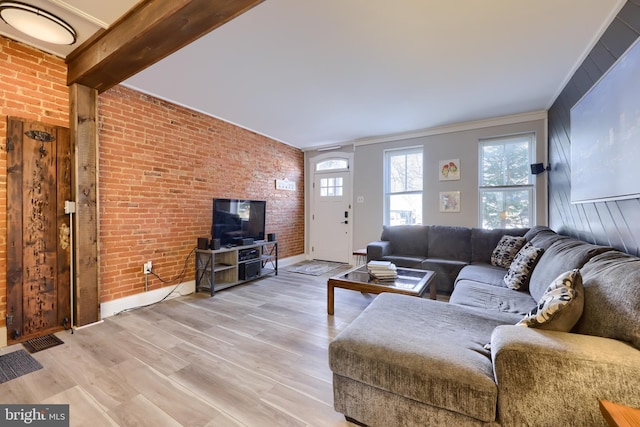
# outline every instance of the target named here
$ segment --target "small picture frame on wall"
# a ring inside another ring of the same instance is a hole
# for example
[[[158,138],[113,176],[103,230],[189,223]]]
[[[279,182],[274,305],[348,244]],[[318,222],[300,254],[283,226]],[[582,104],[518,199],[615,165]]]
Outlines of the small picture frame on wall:
[[[449,191],[445,192],[439,192],[439,198],[440,212],[450,213],[453,212],[460,212],[460,191]]]
[[[439,180],[441,181],[460,180],[460,159],[451,159],[447,160],[439,160]]]

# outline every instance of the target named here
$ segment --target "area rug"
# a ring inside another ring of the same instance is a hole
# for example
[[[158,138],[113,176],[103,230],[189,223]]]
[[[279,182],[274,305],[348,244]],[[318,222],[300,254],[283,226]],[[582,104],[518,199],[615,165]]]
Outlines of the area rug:
[[[28,353],[33,353],[53,347],[64,343],[63,341],[53,334],[49,334],[44,336],[31,339],[23,342],[24,347],[30,352]]]
[[[345,264],[334,262],[313,260],[307,262],[294,265],[289,267],[287,271],[297,273],[315,276],[318,276],[331,271],[337,268],[345,265]]]
[[[41,364],[26,351],[22,349],[0,356],[0,384],[43,368]]]

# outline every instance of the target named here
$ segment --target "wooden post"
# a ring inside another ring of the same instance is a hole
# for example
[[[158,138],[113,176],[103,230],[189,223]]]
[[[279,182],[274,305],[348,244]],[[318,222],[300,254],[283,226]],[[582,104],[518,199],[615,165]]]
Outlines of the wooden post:
[[[71,84],[70,89],[70,121],[71,143],[75,152],[72,185],[73,197],[76,203],[76,213],[74,219],[74,277],[71,281],[74,285],[74,325],[81,326],[100,320],[99,299],[99,283],[98,242],[99,231],[98,212],[98,137],[97,130],[98,90],[77,84]]]

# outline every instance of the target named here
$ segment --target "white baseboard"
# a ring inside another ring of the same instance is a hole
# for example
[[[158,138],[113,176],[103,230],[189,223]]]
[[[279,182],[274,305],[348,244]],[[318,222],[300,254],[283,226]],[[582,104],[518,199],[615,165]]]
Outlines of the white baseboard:
[[[101,318],[110,317],[122,311],[159,302],[164,298],[169,299],[195,292],[195,280],[182,283],[174,286],[157,289],[106,302],[100,304],[101,308]]]
[[[307,260],[306,255],[302,254],[298,255],[281,259],[278,260],[278,268],[285,267]]]
[[[169,294],[172,294],[166,299],[171,299],[178,296],[190,294],[195,292],[195,281],[194,280],[171,287],[165,287],[158,289],[133,295],[115,300],[105,302],[100,304],[101,315],[101,319],[110,317],[122,311],[159,302]],[[280,268],[289,266],[305,260],[306,258],[304,254],[277,260],[279,269]],[[6,342],[6,328],[4,336]]]

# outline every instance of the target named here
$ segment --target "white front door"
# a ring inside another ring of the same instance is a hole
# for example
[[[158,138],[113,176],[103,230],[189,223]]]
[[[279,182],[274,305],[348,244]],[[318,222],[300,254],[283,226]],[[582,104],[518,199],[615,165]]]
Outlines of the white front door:
[[[310,230],[311,240],[311,255],[313,259],[349,263],[351,258],[351,224],[352,216],[350,192],[350,172],[346,170],[337,172],[316,172],[314,176],[311,212],[311,226]]]

